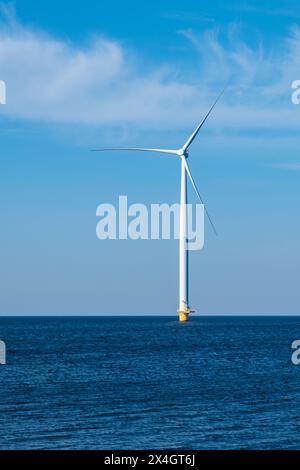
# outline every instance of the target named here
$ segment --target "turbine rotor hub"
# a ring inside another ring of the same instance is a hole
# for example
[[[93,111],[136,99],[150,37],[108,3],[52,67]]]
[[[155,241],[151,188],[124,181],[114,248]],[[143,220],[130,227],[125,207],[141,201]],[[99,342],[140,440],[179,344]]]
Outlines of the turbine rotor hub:
[[[187,150],[179,149],[177,153],[180,157],[183,157],[188,158],[188,152]]]

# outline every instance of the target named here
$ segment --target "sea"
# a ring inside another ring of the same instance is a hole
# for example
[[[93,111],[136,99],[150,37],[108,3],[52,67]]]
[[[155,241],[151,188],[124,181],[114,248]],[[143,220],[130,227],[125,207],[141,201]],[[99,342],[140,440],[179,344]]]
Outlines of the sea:
[[[292,362],[292,343],[300,338],[300,317],[241,317],[211,317],[191,316],[189,323],[179,323],[176,317],[165,316],[71,317],[0,317],[0,337],[7,345],[7,365],[0,365],[0,450],[45,449],[114,449],[300,449],[300,366]]]

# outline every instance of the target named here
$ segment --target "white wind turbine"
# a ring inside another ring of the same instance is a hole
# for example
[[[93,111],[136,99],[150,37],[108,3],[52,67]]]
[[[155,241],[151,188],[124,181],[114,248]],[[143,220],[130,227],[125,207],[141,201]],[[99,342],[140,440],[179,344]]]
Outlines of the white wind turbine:
[[[178,312],[180,321],[187,321],[190,313],[194,311],[189,307],[189,289],[188,260],[187,237],[187,174],[200,201],[204,206],[205,212],[216,235],[217,233],[215,227],[209,214],[205,206],[202,198],[198,190],[190,170],[187,160],[189,153],[189,148],[217,103],[225,91],[223,90],[193,133],[182,147],[179,150],[154,148],[140,148],[136,147],[128,148],[111,148],[95,149],[92,151],[133,151],[150,152],[175,155],[181,158],[181,188],[180,211],[180,229],[179,233],[180,237],[179,246],[179,262],[180,266],[179,273],[179,307]]]

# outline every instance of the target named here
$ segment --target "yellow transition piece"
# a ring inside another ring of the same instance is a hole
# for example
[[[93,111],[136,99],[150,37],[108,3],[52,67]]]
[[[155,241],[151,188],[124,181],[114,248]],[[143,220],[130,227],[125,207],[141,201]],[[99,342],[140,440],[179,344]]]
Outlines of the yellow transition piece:
[[[178,310],[179,320],[181,322],[187,322],[189,319],[189,314],[195,311],[188,307],[187,308],[180,310]]]

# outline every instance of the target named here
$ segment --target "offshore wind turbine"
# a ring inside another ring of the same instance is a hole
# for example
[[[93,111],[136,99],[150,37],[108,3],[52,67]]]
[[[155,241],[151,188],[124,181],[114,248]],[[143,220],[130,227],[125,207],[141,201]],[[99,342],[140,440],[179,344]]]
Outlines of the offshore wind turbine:
[[[192,175],[187,161],[189,154],[189,148],[195,139],[207,119],[225,91],[223,90],[195,130],[181,148],[177,149],[146,148],[132,147],[110,148],[95,149],[92,151],[131,151],[148,152],[173,155],[181,158],[181,186],[180,209],[179,251],[179,306],[178,310],[179,320],[183,322],[188,321],[190,312],[195,312],[191,308],[189,302],[189,280],[188,263],[187,232],[188,228],[187,213],[187,175],[190,180],[198,198],[203,205],[209,221],[216,235],[217,235],[215,227],[202,199]]]

